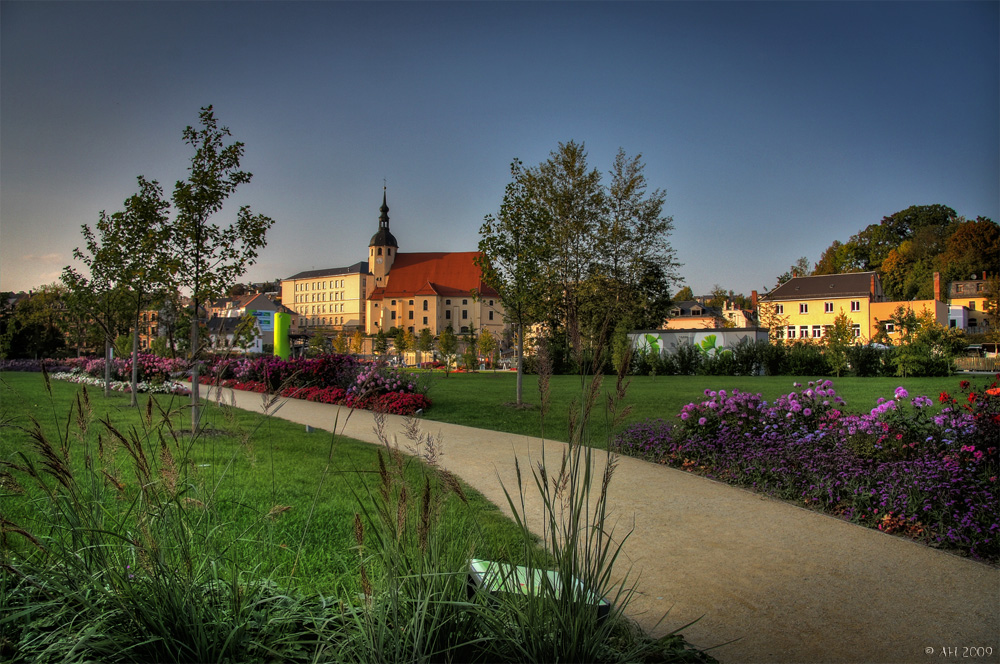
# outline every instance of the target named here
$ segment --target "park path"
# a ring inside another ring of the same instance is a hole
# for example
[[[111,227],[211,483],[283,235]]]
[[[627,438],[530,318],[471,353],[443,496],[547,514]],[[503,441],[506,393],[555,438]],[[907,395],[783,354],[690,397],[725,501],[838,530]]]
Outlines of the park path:
[[[709,652],[723,663],[845,663],[1000,662],[1000,569],[992,567],[680,471],[628,457],[620,457],[608,492],[619,534],[635,527],[624,547],[624,561],[638,577],[638,591],[627,613],[656,636],[698,620],[682,632],[687,640],[701,649],[726,644]],[[541,459],[543,443],[538,439],[421,419],[422,431],[442,438],[441,464],[509,513],[501,486],[516,487],[515,457],[524,471]],[[376,444],[373,414],[324,404],[291,399],[284,401],[275,416],[318,429],[335,433]],[[262,412],[263,399],[257,394],[222,389],[220,399],[242,409]],[[405,448],[402,417],[387,416],[385,431]],[[545,441],[545,457],[555,465],[566,446],[562,443]],[[528,501],[528,523],[539,522],[538,501]]]

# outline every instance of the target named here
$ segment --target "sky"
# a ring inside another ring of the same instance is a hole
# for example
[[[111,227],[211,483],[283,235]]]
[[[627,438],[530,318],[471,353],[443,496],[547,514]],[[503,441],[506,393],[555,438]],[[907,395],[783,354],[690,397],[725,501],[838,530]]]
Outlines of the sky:
[[[386,186],[391,229],[402,251],[476,251],[484,215],[498,212],[514,157],[533,167],[568,140],[585,144],[589,165],[607,175],[617,150],[642,157],[649,189],[662,189],[683,284],[704,295],[717,285],[740,294],[766,290],[802,255],[815,262],[826,247],[910,205],[945,204],[967,218],[1000,216],[1000,2],[404,2],[1,2],[0,7],[0,291],[28,290],[56,280],[82,242],[81,227],[122,208],[142,175],[160,182],[168,193],[185,175],[191,153],[181,134],[207,104],[247,149],[241,166],[255,175],[212,221],[228,225],[242,204],[275,220],[265,247],[243,281],[283,279],[303,270],[345,266],[365,259]]]

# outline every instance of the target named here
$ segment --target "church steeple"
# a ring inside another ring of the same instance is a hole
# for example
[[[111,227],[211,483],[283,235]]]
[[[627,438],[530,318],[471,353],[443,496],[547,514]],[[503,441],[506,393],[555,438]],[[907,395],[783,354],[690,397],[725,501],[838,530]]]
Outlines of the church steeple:
[[[388,273],[394,260],[398,244],[395,238],[389,230],[389,223],[388,208],[386,200],[386,189],[384,185],[383,192],[383,201],[380,208],[379,227],[377,233],[372,236],[369,247],[369,271],[375,278],[376,287],[385,286]]]

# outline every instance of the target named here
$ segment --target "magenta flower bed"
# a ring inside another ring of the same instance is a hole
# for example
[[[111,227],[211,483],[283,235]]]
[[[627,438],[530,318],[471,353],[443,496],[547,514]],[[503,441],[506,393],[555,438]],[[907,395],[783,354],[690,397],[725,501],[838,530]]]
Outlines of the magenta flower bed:
[[[996,380],[979,389],[962,380],[960,399],[941,393],[942,410],[934,414],[930,397],[909,395],[899,387],[890,399],[881,399],[868,414],[847,414],[830,381],[820,381],[778,398],[772,405],[756,394],[707,390],[704,401],[683,406],[675,424],[653,419],[631,426],[612,442],[615,451],[684,469],[812,507],[885,532],[896,533],[993,562],[1000,561],[1000,452],[1000,389]]]
[[[430,401],[424,394],[400,392],[370,392],[362,394],[353,393],[338,387],[324,388],[323,387],[285,387],[280,394],[284,397],[370,410],[399,415],[412,415],[418,410],[430,407]],[[254,381],[240,381],[233,379],[225,379],[220,382],[221,386],[239,390],[263,393],[270,391],[265,383]],[[204,384],[215,384],[215,379],[203,376],[200,382]]]

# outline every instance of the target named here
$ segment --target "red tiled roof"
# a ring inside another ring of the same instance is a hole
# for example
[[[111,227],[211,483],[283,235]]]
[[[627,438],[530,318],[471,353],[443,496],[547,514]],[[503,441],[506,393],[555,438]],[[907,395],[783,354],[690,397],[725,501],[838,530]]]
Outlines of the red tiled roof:
[[[399,253],[393,262],[388,277],[388,285],[374,290],[369,299],[378,300],[386,297],[403,298],[415,296],[468,296],[473,290],[484,296],[498,297],[498,293],[482,282],[482,271],[474,262],[480,252],[455,252],[449,253],[438,252],[434,253]]]

